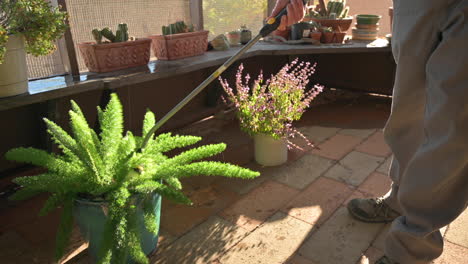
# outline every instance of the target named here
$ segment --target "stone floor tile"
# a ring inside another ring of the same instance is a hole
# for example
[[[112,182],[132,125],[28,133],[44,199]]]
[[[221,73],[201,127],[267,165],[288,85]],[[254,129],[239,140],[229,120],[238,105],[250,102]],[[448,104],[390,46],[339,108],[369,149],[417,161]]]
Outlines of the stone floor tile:
[[[371,194],[375,197],[380,197],[386,194],[391,188],[392,181],[389,177],[383,174],[373,172],[357,189],[365,193]]]
[[[357,221],[350,216],[345,208],[341,208],[316,232],[301,246],[299,253],[305,257],[319,264],[334,264],[355,263],[360,257],[369,247],[383,225],[381,224],[370,224]]]
[[[455,221],[451,223],[449,228],[445,235],[445,239],[455,244],[468,248],[468,210],[465,210]]]
[[[392,159],[392,156],[391,156],[387,158],[384,163],[379,166],[376,171],[385,175],[389,175],[390,168]]]
[[[464,264],[468,263],[468,248],[457,245],[446,241],[444,245],[444,251],[442,255],[432,263],[436,264]],[[466,230],[465,233],[466,235]]]
[[[375,133],[371,136],[365,141],[363,143],[356,147],[356,150],[359,151],[373,155],[384,157],[386,157],[390,155],[391,154],[391,150],[387,144],[385,142],[383,132],[379,132],[381,131]]]
[[[304,257],[299,254],[295,254],[293,257],[288,260],[287,264],[316,264],[316,263]]]
[[[176,204],[166,199],[163,199],[161,218],[161,228],[163,229],[173,236],[178,237],[210,217],[231,204],[240,197],[235,193],[216,185],[212,185],[198,190],[191,190],[185,194],[192,200],[193,204],[192,206],[179,204]]]
[[[318,145],[318,149],[313,149],[311,153],[319,155],[323,157],[335,160],[339,160],[349,153],[355,147],[361,142],[361,139],[356,137],[338,134]]]
[[[338,132],[338,133],[344,135],[353,136],[358,138],[365,139],[369,137],[371,135],[376,132],[376,129],[343,129]]]
[[[314,144],[318,144],[336,135],[340,128],[331,126],[307,126],[297,129],[306,136],[309,140],[313,141]]]
[[[321,177],[301,193],[292,201],[282,209],[282,211],[303,221],[313,225],[317,224],[321,224],[328,219],[351,193],[352,191],[346,184],[333,180]]]
[[[298,160],[289,164],[279,167],[270,171],[274,179],[291,187],[299,189],[303,189],[319,177],[336,162],[316,155],[309,154],[304,156]]]
[[[285,263],[294,253],[300,246],[312,230],[312,226],[297,219],[281,212],[277,212],[263,224],[220,258],[221,264],[228,264],[251,263],[262,264]]]
[[[354,186],[358,186],[382,163],[384,159],[382,158],[355,151],[350,153],[325,173],[325,177],[332,178],[350,184]]]
[[[299,193],[299,191],[283,184],[268,180],[263,184],[244,196],[235,203],[221,212],[221,216],[230,221],[250,231],[254,229],[290,201],[295,196]]]
[[[390,222],[389,224],[385,224],[385,225],[378,235],[377,237],[372,244],[373,247],[382,251],[384,251],[385,246],[385,242],[387,234],[391,226]]]
[[[271,173],[269,173],[268,168],[257,164],[252,162],[242,167],[244,167],[260,172],[260,176],[253,179],[227,178],[229,177],[218,177],[215,183],[221,186],[226,189],[233,191],[240,195],[243,195],[249,192],[263,183],[267,180],[271,178]]]
[[[158,248],[165,247],[169,245],[175,240],[178,238],[174,236],[170,234],[170,233],[163,229],[160,229],[160,231],[158,239]]]
[[[183,264],[212,263],[213,260],[224,254],[230,248],[236,244],[247,235],[247,231],[238,226],[227,221],[217,216],[212,216],[206,221],[196,227],[166,247],[160,248],[151,258],[151,263],[172,263]]]
[[[356,264],[374,264],[375,262],[376,261],[384,255],[384,252],[376,248],[372,247],[370,247],[361,257]]]

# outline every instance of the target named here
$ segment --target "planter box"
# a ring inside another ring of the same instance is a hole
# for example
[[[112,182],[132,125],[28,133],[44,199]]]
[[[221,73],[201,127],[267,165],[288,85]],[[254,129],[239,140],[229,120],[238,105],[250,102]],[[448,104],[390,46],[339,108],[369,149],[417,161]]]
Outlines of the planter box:
[[[155,55],[159,60],[172,60],[195,56],[204,54],[206,52],[208,43],[208,31],[200,31],[198,32],[193,32],[169,35],[153,35],[149,37],[152,39],[152,48]]]
[[[150,57],[151,39],[145,38],[133,41],[99,44],[92,42],[79,43],[78,46],[88,69],[92,72],[108,72],[132,67],[141,66],[148,64]]]

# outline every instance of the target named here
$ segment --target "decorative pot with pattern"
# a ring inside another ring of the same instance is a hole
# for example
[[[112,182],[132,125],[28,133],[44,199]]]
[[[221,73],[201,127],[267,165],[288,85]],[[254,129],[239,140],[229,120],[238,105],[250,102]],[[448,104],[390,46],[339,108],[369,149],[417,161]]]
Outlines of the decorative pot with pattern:
[[[150,58],[151,44],[151,39],[147,38],[143,38],[132,41],[113,43],[109,43],[97,44],[93,42],[89,42],[79,43],[78,45],[85,63],[89,71],[102,73],[134,67],[148,64]]]
[[[204,54],[206,52],[208,43],[208,35],[209,31],[200,31],[196,32],[192,32],[169,35],[155,35],[149,36],[152,40],[152,48],[155,55],[159,60],[172,60],[195,56]]]

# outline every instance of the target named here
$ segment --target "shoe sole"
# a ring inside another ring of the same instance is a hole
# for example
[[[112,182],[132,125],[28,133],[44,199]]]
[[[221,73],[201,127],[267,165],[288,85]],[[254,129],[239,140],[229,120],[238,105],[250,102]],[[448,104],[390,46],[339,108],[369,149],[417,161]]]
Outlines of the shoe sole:
[[[395,219],[383,220],[374,220],[367,218],[362,217],[359,215],[355,214],[353,210],[348,205],[347,208],[350,215],[357,220],[362,221],[360,222],[373,223],[389,223],[393,221]]]

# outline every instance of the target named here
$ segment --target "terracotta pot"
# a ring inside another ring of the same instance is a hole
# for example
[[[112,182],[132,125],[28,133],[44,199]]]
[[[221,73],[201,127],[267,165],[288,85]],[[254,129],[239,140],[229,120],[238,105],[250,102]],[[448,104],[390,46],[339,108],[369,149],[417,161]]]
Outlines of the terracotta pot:
[[[322,32],[321,41],[323,43],[331,43],[333,42],[334,34],[333,32]]]
[[[320,42],[322,34],[322,32],[316,32],[314,31],[310,33],[310,38],[311,38]]]
[[[148,64],[150,56],[151,39],[144,38],[132,41],[113,43],[97,44],[93,42],[89,42],[79,43],[78,45],[87,68],[92,72],[108,72],[132,67],[141,66]]]
[[[149,37],[152,39],[152,49],[156,57],[160,60],[172,60],[195,56],[204,54],[206,52],[208,43],[208,31],[199,31],[197,32],[192,32],[169,35],[153,35]]]
[[[347,31],[350,27],[353,20],[352,16],[347,18],[341,19],[324,19],[310,18],[311,21],[314,21],[321,24],[322,26],[327,27],[332,27],[334,31],[343,32],[343,31]]]
[[[346,32],[335,32],[334,34],[333,43],[343,43],[345,36],[346,36]]]

